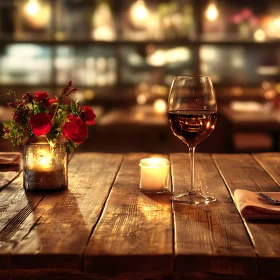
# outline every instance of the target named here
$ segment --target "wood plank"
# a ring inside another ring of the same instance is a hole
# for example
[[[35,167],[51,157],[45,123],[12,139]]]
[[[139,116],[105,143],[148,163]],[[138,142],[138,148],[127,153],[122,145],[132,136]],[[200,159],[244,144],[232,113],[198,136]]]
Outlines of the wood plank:
[[[23,178],[22,173],[19,177],[4,189],[0,193],[0,256],[0,270],[10,267],[11,258],[10,260],[10,251],[19,243],[14,237],[20,229],[22,224],[28,217],[37,206],[43,198],[45,194],[28,193],[27,194],[23,188]]]
[[[22,170],[22,166],[21,165],[17,166],[1,166],[0,164],[0,191],[4,189],[6,187],[14,180],[19,176]]]
[[[22,223],[16,232],[10,239],[14,243],[14,247],[7,250],[0,249],[1,254],[5,256],[10,255],[9,268],[16,269],[36,269],[41,268],[82,270],[82,255],[93,228],[98,220],[104,204],[107,198],[123,158],[123,155],[111,154],[97,154],[76,154],[72,159],[69,166],[69,189],[61,192],[47,194],[44,198],[28,217],[22,221]],[[26,193],[25,201],[33,206],[34,200],[30,199],[31,193]]]
[[[279,220],[274,222],[263,222],[259,225],[253,224],[250,228],[254,235],[254,242],[257,252],[261,256],[260,261],[260,273],[263,275],[268,275],[273,274],[280,275],[280,233],[280,224]],[[263,167],[278,185],[278,190],[279,192],[280,176],[280,172],[279,168],[280,164],[280,153],[264,153],[262,154],[254,154],[253,156],[258,163]],[[271,191],[275,191],[274,187]],[[269,242],[267,247],[268,240]]]
[[[85,253],[85,271],[93,272],[105,275],[109,274],[114,277],[121,273],[139,273],[170,274],[172,271],[173,255],[172,217],[171,208],[170,195],[147,195],[140,192],[139,185],[140,174],[139,169],[139,160],[148,156],[147,154],[136,154],[132,153],[126,155],[115,183],[109,197],[101,219],[98,224],[90,240]]]
[[[268,153],[266,154],[257,154],[252,157],[249,155],[239,154],[241,155],[214,155],[215,160],[231,194],[233,194],[235,189],[244,189],[252,191],[279,191],[278,187],[275,181],[279,180],[279,171],[277,171],[277,165],[280,166],[280,153]],[[259,259],[259,274],[264,277],[280,275],[280,225],[279,221],[249,221],[244,220],[246,227]],[[263,166],[270,174],[270,175],[261,167]]]
[[[253,154],[254,159],[262,166],[262,168],[266,170],[266,171],[273,179],[278,185],[278,189],[280,185],[280,168],[279,170],[280,162],[280,153],[273,152],[275,153],[267,153],[257,154]]]
[[[245,154],[215,154],[213,156],[216,163],[222,176],[223,177],[230,192],[231,196],[233,196],[235,189],[245,189],[251,191],[277,191],[277,185],[274,180],[269,177],[267,173],[256,161],[251,155]]]
[[[205,205],[188,205],[177,203],[173,203],[174,220],[175,265],[174,270],[176,274],[184,275],[190,277],[204,277],[209,280],[212,277],[254,277],[257,273],[257,258],[238,212],[235,207],[230,197],[223,181],[212,158],[209,154],[201,154],[197,153],[195,160],[195,179],[197,186],[200,186],[203,192],[216,197],[218,201]],[[189,164],[189,159],[187,154],[171,154],[171,161],[173,185],[176,193],[183,190],[189,186],[190,179]]]

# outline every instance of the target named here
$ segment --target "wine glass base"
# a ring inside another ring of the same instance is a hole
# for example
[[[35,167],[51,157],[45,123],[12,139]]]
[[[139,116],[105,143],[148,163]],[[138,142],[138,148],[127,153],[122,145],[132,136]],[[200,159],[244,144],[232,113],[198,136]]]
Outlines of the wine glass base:
[[[176,202],[188,204],[208,204],[212,202],[216,201],[216,198],[212,196],[202,195],[197,194],[193,195],[191,195],[186,193],[184,194],[180,194],[171,196],[170,199],[174,202]]]

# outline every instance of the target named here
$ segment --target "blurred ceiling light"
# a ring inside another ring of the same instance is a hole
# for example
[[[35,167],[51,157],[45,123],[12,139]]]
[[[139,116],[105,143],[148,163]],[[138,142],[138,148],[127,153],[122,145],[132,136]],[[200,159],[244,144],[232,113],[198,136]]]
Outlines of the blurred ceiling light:
[[[138,26],[143,26],[141,25],[145,24],[145,21],[148,16],[148,10],[145,4],[144,0],[137,0],[136,2],[132,4],[130,11],[130,16],[133,23],[134,24]]]
[[[32,16],[36,15],[39,11],[39,5],[37,1],[38,0],[29,0],[25,7],[25,10],[28,15]]]
[[[279,17],[275,19],[274,22],[275,26],[278,28],[280,28],[280,17]]]
[[[214,21],[218,18],[219,14],[219,12],[216,4],[215,1],[211,1],[207,7],[205,13],[206,18],[210,21]]]
[[[44,1],[34,0],[30,0],[24,5],[23,10],[23,15],[26,21],[35,29],[42,28],[42,29],[47,27],[49,23],[50,19],[50,12],[51,14],[50,8],[50,4]]]
[[[280,17],[276,18],[273,22],[275,27],[275,36],[278,38],[280,38]]]
[[[265,41],[266,37],[266,35],[264,31],[260,29],[259,29],[255,31],[254,34],[254,39],[257,41]]]

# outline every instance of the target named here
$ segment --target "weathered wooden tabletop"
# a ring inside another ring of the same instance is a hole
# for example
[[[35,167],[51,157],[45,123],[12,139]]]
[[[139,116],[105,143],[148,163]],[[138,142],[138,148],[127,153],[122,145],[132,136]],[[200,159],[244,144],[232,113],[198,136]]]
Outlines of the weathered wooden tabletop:
[[[135,279],[274,279],[280,278],[280,221],[246,221],[241,218],[232,199],[234,190],[238,188],[254,191],[278,191],[280,180],[280,153],[254,154],[197,154],[195,168],[196,182],[201,186],[202,190],[217,197],[217,202],[207,205],[188,205],[171,203],[168,195],[145,195],[139,191],[139,159],[153,155],[140,153],[124,154],[76,153],[69,164],[69,190],[56,193],[30,193],[23,190],[21,173],[1,169],[0,216],[0,279],[114,279],[118,278]],[[167,154],[171,162],[172,183],[175,192],[185,188],[189,181],[189,163],[187,154]]]

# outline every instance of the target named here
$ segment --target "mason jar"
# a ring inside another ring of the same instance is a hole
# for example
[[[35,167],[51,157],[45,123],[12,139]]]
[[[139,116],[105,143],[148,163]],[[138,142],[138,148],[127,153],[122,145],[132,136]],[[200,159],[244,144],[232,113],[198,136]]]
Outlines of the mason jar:
[[[24,188],[29,191],[55,191],[62,190],[68,187],[68,155],[65,149],[65,141],[62,139],[56,142],[52,147],[45,137],[37,137],[31,139],[26,143],[24,148],[23,167]]]

